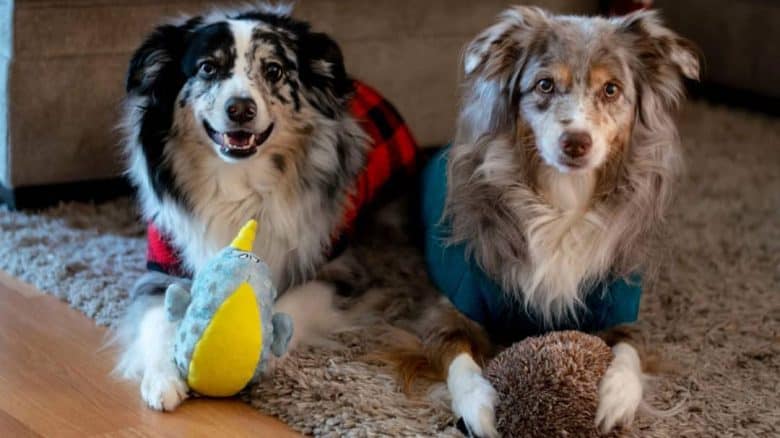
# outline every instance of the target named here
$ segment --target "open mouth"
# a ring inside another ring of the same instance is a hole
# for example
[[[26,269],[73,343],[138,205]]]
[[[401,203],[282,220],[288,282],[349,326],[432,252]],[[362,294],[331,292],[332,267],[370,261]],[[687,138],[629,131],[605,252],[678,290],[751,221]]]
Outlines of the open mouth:
[[[214,142],[220,146],[221,153],[232,158],[243,158],[251,156],[256,152],[258,147],[264,143],[270,136],[274,126],[273,122],[263,131],[259,133],[255,133],[244,130],[239,130],[227,132],[218,132],[212,128],[208,122],[204,120],[203,124],[206,131],[209,136]]]

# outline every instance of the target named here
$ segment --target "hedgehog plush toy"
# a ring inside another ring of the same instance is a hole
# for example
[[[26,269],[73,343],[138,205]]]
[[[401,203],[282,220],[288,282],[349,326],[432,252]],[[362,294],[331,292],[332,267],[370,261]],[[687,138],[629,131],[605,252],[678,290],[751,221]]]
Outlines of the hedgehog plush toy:
[[[190,292],[175,284],[166,291],[165,304],[170,321],[179,321],[174,348],[174,361],[191,389],[202,395],[217,397],[233,396],[249,384],[259,379],[271,353],[278,357],[285,353],[292,334],[292,321],[288,315],[271,311],[277,294],[273,285],[268,266],[252,253],[257,224],[253,219],[245,225],[231,244],[220,252],[195,275]]]
[[[560,331],[537,337],[531,337],[515,344],[495,357],[485,368],[485,375],[497,391],[499,400],[496,410],[497,427],[501,437],[601,437],[594,422],[598,403],[598,385],[612,359],[611,349],[599,338],[578,331]],[[618,430],[607,436],[620,436]]]

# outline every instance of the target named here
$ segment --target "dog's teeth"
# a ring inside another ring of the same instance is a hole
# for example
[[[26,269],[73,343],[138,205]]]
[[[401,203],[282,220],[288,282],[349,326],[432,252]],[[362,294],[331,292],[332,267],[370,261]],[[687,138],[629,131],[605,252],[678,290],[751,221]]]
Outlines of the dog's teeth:
[[[225,133],[223,133],[223,145],[227,146],[228,145],[230,144],[228,135]]]
[[[255,141],[255,134],[252,134],[249,140],[248,145],[250,146],[254,145]]]

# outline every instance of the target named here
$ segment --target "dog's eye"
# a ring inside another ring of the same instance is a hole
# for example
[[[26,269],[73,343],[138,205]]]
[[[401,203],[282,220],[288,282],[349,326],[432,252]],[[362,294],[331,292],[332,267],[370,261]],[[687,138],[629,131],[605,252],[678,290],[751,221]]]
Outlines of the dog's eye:
[[[217,67],[213,62],[209,61],[205,61],[200,64],[199,71],[200,76],[206,79],[210,79],[215,75],[217,71]]]
[[[619,95],[620,91],[620,89],[618,85],[614,83],[610,82],[609,82],[604,85],[603,91],[604,95],[607,99],[614,99]]]
[[[546,78],[538,81],[536,85],[536,89],[540,92],[545,94],[549,94],[553,92],[555,87],[552,79]]]
[[[280,80],[282,76],[283,72],[282,66],[275,62],[270,62],[265,65],[263,72],[265,78],[270,82],[276,82]]]

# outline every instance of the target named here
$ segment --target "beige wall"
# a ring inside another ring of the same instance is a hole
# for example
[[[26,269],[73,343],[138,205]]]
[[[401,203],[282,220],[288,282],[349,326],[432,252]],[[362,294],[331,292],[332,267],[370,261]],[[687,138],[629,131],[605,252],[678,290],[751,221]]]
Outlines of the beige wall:
[[[15,187],[111,177],[120,173],[116,131],[126,66],[130,54],[153,25],[181,12],[199,12],[214,1],[90,0],[18,0],[15,6],[15,55],[11,70],[10,99],[10,182]],[[377,88],[394,102],[422,144],[442,144],[450,139],[457,106],[458,59],[463,45],[511,2],[492,0],[475,1],[457,0],[299,0],[295,15],[310,20],[315,28],[331,33],[342,45],[349,71]],[[536,3],[557,11],[591,12],[596,10],[597,0],[543,0]],[[0,5],[8,5],[8,0],[0,0]]]

